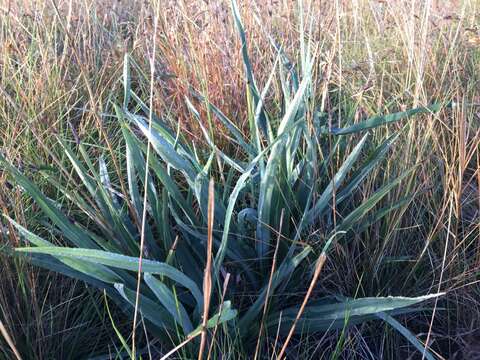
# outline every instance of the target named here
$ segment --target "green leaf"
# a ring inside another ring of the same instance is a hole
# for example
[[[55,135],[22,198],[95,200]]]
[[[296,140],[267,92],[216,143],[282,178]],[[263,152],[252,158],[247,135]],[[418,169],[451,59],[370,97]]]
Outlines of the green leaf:
[[[218,273],[221,264],[222,264],[228,245],[228,239],[231,220],[237,198],[259,162],[263,157],[266,152],[272,148],[273,152],[278,144],[284,142],[290,132],[296,129],[300,122],[297,122],[274,140],[275,141],[268,146],[251,161],[244,174],[241,175],[232,191],[228,201],[228,205],[226,210],[224,224],[224,228],[220,247],[215,258],[215,273]]]
[[[191,150],[185,143],[182,139],[179,139],[178,133],[177,135],[165,124],[166,123],[152,112],[152,120],[153,118],[152,126],[155,131],[159,133],[169,144],[173,146],[182,157],[186,158],[194,164],[195,162],[195,158]],[[136,92],[131,91],[131,96],[137,103],[141,109],[145,114],[150,114],[149,107],[134,93]],[[123,113],[128,118],[137,117],[139,116],[128,112]],[[143,120],[142,116],[139,118]]]
[[[314,63],[310,63],[308,70],[306,74],[307,76],[303,78],[302,82],[300,84],[299,88],[294,97],[292,101],[290,102],[280,123],[277,132],[277,137],[281,134],[288,128],[289,128],[295,119],[295,116],[300,105],[303,102],[307,89],[311,82],[311,74],[310,70],[313,64]]]
[[[156,174],[156,180],[159,180],[168,194],[182,210],[187,217],[191,224],[197,224],[196,216],[194,214],[192,205],[187,202],[176,183],[169,174],[168,171],[160,161],[151,155],[149,165],[150,169]],[[143,156],[141,156],[139,149],[144,153],[146,153],[146,146],[137,139],[133,134],[133,130],[124,124],[128,129],[125,129],[124,134],[125,141],[129,144],[129,149],[134,157],[133,161],[139,173],[145,173],[145,162]],[[154,199],[159,197],[155,195],[155,187],[152,179],[149,189],[152,198],[150,202]],[[157,225],[162,225],[163,221],[157,221]],[[159,207],[163,204],[159,204],[157,206]]]
[[[423,354],[427,360],[436,360],[434,356],[427,350],[425,350],[425,346],[418,340],[414,334],[402,325],[395,319],[391,316],[384,312],[379,312],[381,313],[376,314],[377,317],[383,320],[392,326],[396,330],[404,336],[417,350]]]
[[[17,229],[21,236],[31,243],[37,246],[54,246],[53,244],[34,234],[22,226],[6,215],[3,216]]]
[[[257,242],[257,253],[258,257],[263,258],[270,243],[270,228],[265,224],[271,224],[271,212],[273,209],[273,201],[277,188],[277,183],[279,168],[282,161],[285,148],[288,138],[281,141],[276,142],[270,154],[266,163],[264,174],[261,179],[258,202]],[[307,87],[311,80],[311,76],[309,72],[309,76],[303,79],[298,90],[293,99],[288,106],[282,119],[277,131],[277,138],[284,134],[287,130],[291,128],[294,123],[297,111],[303,99]],[[304,122],[304,120],[298,120],[298,124]]]
[[[394,134],[388,138],[379,146],[375,150],[366,160],[362,166],[352,175],[352,179],[349,181],[348,185],[339,192],[336,198],[337,204],[341,203],[344,200],[349,197],[352,193],[360,184],[367,176],[379,163],[384,157],[391,146],[398,138],[398,134]]]
[[[352,325],[377,318],[377,313],[397,311],[403,309],[421,302],[435,298],[443,294],[433,294],[429,295],[411,298],[405,297],[378,297],[354,299],[348,299],[342,302],[327,304],[316,305],[315,303],[305,307],[304,311],[295,329],[295,333],[299,334],[306,331],[310,332],[314,332],[338,329],[343,328],[347,318],[350,325]],[[280,318],[280,333],[285,335],[289,331],[298,312],[299,307],[292,307],[281,311],[271,315],[267,321],[267,328],[273,330],[277,328]]]
[[[298,254],[292,258],[286,258],[279,267],[273,274],[270,289],[270,296],[272,296],[276,288],[291,275],[296,268],[308,255],[313,249],[308,246]],[[268,290],[268,283],[263,288],[256,300],[239,321],[238,328],[242,336],[248,336],[249,334],[250,327],[262,310],[265,302]]]
[[[333,196],[333,191],[340,186],[341,186],[348,172],[356,162],[367,139],[368,134],[366,134],[355,147],[337,172],[332,180],[323,192],[318,201],[308,213],[306,225],[311,224],[318,219],[319,216],[324,210]]]
[[[252,156],[256,155],[255,149],[248,142],[240,130],[233,121],[228,118],[221,110],[211,103],[204,97],[198,93],[192,90],[193,95],[202,102],[206,102],[209,108],[217,118],[227,129],[234,138],[231,140],[241,146],[246,153]]]
[[[237,311],[231,308],[231,301],[225,301],[222,305],[219,311],[207,321],[206,329],[213,328],[224,323],[229,321],[233,319],[237,316]],[[202,332],[202,327],[201,325],[195,329],[192,333],[190,333],[188,337],[192,337],[197,336]]]
[[[440,103],[436,103],[426,107],[419,107],[414,109],[410,109],[406,111],[394,113],[386,115],[373,117],[366,120],[350,126],[343,128],[334,128],[330,131],[335,135],[344,135],[363,131],[380,126],[398,121],[409,117],[417,114],[437,112],[443,107]]]
[[[208,217],[208,197],[209,171],[214,159],[215,154],[216,153],[212,152],[201,172],[198,173],[194,183],[194,189],[195,195],[201,211],[205,219],[209,218]],[[220,227],[223,225],[225,217],[225,209],[224,205],[219,196],[215,193],[214,200],[215,204],[214,209],[214,221],[217,226]]]
[[[273,142],[274,136],[266,113],[264,110],[264,102],[271,85],[274,78],[275,72],[280,55],[278,54],[266,83],[259,97],[258,102],[256,105],[255,112],[254,122],[255,126],[255,132],[254,136],[256,143],[257,149],[257,153],[261,152],[260,130],[264,131],[267,135],[267,139],[269,143]]]
[[[364,215],[372,209],[383,197],[389,193],[391,189],[400,183],[403,179],[414,171],[417,167],[414,167],[409,170],[378,190],[371,196],[359,206],[355,208],[352,212],[345,217],[335,230],[336,232],[345,231],[349,230],[355,223],[362,219]]]
[[[188,315],[185,309],[181,303],[179,303],[178,299],[170,289],[164,284],[149,273],[145,273],[144,278],[145,282],[149,287],[155,295],[160,302],[170,314],[173,318],[182,328],[185,334],[187,334],[194,330],[190,320]]]
[[[243,60],[244,65],[248,84],[252,89],[255,97],[258,98],[258,92],[255,81],[254,77],[251,63],[249,58],[248,51],[247,41],[245,32],[240,15],[238,7],[236,0],[232,0],[231,5],[232,11],[237,29],[238,30],[241,42],[241,48]]]
[[[87,266],[82,262],[78,261],[74,259],[69,259],[61,258],[60,261],[66,265],[77,271],[95,279],[102,281],[106,283],[114,283],[122,280],[120,276],[108,268],[99,264],[95,264]],[[7,218],[11,223],[19,232],[21,236],[31,243],[40,247],[53,247],[54,245],[47,241],[32,233],[17,223],[13,220],[7,217]],[[49,260],[44,259],[45,263]]]
[[[139,180],[142,185],[145,185],[146,161],[143,156],[141,148],[125,123],[122,123],[122,132],[126,145],[126,164],[128,185],[131,202],[133,206],[135,219],[137,226],[141,223],[141,219],[143,212],[143,199],[140,195],[140,191],[138,187]],[[147,210],[152,216],[157,226],[162,230],[165,225],[162,220],[162,211],[159,196],[157,193],[156,186],[149,171],[147,175]],[[148,247],[155,255],[160,256],[161,253],[154,236],[153,231],[147,220],[144,225],[145,236]]]
[[[93,248],[97,248],[98,246],[76,226],[72,224],[70,220],[56,207],[52,201],[42,194],[38,187],[33,184],[28,178],[19,172],[16,168],[11,165],[0,154],[0,160],[5,166],[7,170],[11,173],[15,180],[35,201],[42,210],[72,243],[79,247]]]
[[[355,230],[358,234],[366,230],[375,223],[377,222],[391,212],[401,207],[409,204],[416,195],[417,194],[410,194],[393,203],[386,206],[380,209],[374,213],[370,215],[363,221],[359,225]]]
[[[198,124],[207,143],[215,153],[219,154],[222,159],[228,164],[239,172],[243,172],[244,170],[242,166],[239,163],[228,156],[223,152],[216,147],[207,129],[205,128],[198,112],[194,106],[187,97],[185,100],[187,107],[194,116]]]
[[[108,303],[108,299],[106,295],[105,298],[105,303],[107,312],[112,326],[118,339],[119,339],[122,345],[122,347],[120,350],[121,352],[124,348],[130,358],[133,358],[131,349],[130,348],[127,342],[115,324],[113,317],[112,317],[110,309]]]
[[[152,127],[150,132],[147,122],[142,117],[133,115],[128,113],[128,118],[132,120],[142,132],[145,137],[149,140],[152,146],[159,156],[168,164],[174,168],[181,171],[189,181],[193,182],[197,173],[196,169],[192,166],[191,162],[182,157],[168,141]]]
[[[160,307],[152,300],[140,293],[139,301],[139,305],[138,309],[143,316],[161,329],[167,331],[175,330],[175,326],[169,313],[164,309]],[[122,297],[133,307],[135,307],[136,301],[136,292],[128,288],[123,284],[119,283],[115,283],[115,288]]]
[[[78,148],[88,169],[86,169],[65,141],[59,140],[65,152],[76,172],[93,198],[96,202],[104,219],[101,224],[108,227],[109,231],[113,232],[113,238],[124,252],[138,253],[138,245],[131,231],[133,226],[129,217],[124,212],[117,200],[109,181],[106,170],[106,166],[100,159],[100,173],[97,172],[86,150],[82,144],[78,144]]]
[[[16,251],[32,253],[38,253],[51,255],[56,257],[69,258],[80,260],[88,264],[95,263],[137,272],[139,265],[139,259],[134,257],[127,256],[99,250],[73,248],[59,247],[31,247],[29,248],[17,248]],[[160,275],[167,277],[185,287],[192,293],[198,304],[203,304],[203,297],[197,285],[190,279],[181,272],[170,265],[156,261],[147,259],[143,259],[142,264],[142,272]]]

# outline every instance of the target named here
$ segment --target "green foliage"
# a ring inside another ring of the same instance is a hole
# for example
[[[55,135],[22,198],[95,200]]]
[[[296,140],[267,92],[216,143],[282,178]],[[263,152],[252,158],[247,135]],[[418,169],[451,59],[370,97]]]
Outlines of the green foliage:
[[[263,105],[267,90],[260,92],[253,74],[246,45],[246,37],[235,1],[232,8],[241,39],[249,99],[256,110],[251,119],[251,133],[246,136],[213,104],[206,105],[230,133],[242,154],[233,158],[219,149],[204,128],[193,100],[186,99],[188,107],[201,126],[209,151],[194,148],[182,135],[173,131],[158,117],[154,116],[151,131],[146,116],[150,109],[131,88],[129,60],[125,58],[123,106],[114,105],[115,114],[121,128],[125,150],[123,179],[110,178],[106,154],[95,162],[83,144],[78,144],[78,153],[62,140],[62,146],[85,192],[70,189],[52,175],[46,174],[48,181],[64,193],[72,204],[89,219],[85,227],[80,219],[72,220],[59,205],[47,197],[22,173],[2,158],[2,163],[16,181],[43,211],[52,232],[61,234],[71,247],[57,247],[9,219],[19,232],[32,246],[17,249],[18,254],[27,254],[34,264],[83,280],[101,289],[130,314],[135,304],[136,274],[139,264],[142,213],[146,205],[145,242],[139,310],[152,330],[168,347],[200,333],[204,295],[201,290],[206,259],[209,178],[215,176],[215,160],[228,176],[216,182],[213,238],[214,254],[212,305],[207,328],[219,328],[222,333],[237,340],[245,349],[259,337],[260,322],[264,321],[266,332],[286,335],[299,311],[298,298],[290,294],[303,294],[308,286],[304,280],[311,273],[314,260],[329,238],[338,241],[350,238],[352,230],[364,229],[395,206],[384,208],[365,217],[396,186],[413,170],[399,175],[360,204],[352,206],[354,191],[381,162],[398,136],[393,135],[370,152],[369,156],[363,156],[369,140],[367,133],[359,139],[355,134],[423,112],[438,110],[438,105],[372,118],[340,129],[327,126],[312,93],[312,71],[315,60],[310,44],[303,44],[301,76],[292,66],[286,69],[294,75],[287,79],[280,68],[274,68],[266,89],[277,72],[284,84],[281,95],[286,105],[280,117],[273,120]],[[412,311],[409,307],[432,297],[403,298],[380,297],[340,301],[315,294],[298,321],[296,332],[317,332],[344,328],[346,322],[352,325],[377,318],[385,320],[404,335],[418,348],[418,340],[390,316]],[[330,221],[334,199],[341,216],[338,222]],[[146,164],[146,138],[155,152]],[[337,167],[338,154],[351,149],[341,165]],[[226,272],[238,280],[233,284],[224,284]],[[118,184],[126,178],[128,193],[122,193]],[[337,168],[332,178],[328,178],[326,169]],[[269,282],[273,259],[278,263]],[[285,222],[281,224],[279,215],[283,210]],[[278,240],[277,258],[272,257]],[[256,294],[244,300],[242,294]],[[261,315],[267,301],[266,316]],[[147,201],[143,203],[144,187]],[[285,56],[279,49],[279,58]]]

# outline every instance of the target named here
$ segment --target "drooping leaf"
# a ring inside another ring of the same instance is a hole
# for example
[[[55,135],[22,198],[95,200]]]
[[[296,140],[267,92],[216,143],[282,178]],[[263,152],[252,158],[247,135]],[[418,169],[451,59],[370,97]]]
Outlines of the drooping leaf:
[[[140,293],[139,300],[139,311],[143,316],[165,332],[174,331],[175,329],[174,323],[170,315],[166,310],[159,306],[151,299],[147,297]],[[136,292],[128,288],[123,284],[117,282],[114,286],[120,295],[134,307],[136,302]]]
[[[38,253],[50,255],[63,258],[72,258],[87,263],[95,263],[117,268],[133,271],[138,271],[139,265],[139,259],[135,257],[131,257],[99,250],[75,248],[55,247],[43,247],[16,248],[16,251],[31,253]],[[190,279],[181,272],[170,265],[156,261],[147,259],[143,259],[142,264],[142,272],[150,273],[164,276],[169,278],[188,289],[199,304],[203,304],[203,297],[197,285]]]
[[[436,360],[434,356],[432,355],[430,351],[426,350],[424,345],[420,343],[420,342],[413,333],[406,328],[399,322],[394,318],[388,314],[384,312],[380,312],[376,314],[376,316],[389,324],[396,330],[404,336],[418,351],[423,354],[427,360]]]
[[[366,120],[350,126],[343,128],[334,128],[330,131],[335,135],[343,135],[355,133],[363,131],[380,126],[402,120],[417,114],[437,112],[443,107],[440,103],[437,103],[432,105],[424,107],[420,107],[412,109],[405,111],[394,113],[386,115],[381,115],[372,117]]]
[[[418,303],[443,295],[441,294],[432,294],[424,296],[412,298],[400,297],[380,297],[353,299],[349,299],[342,302],[316,305],[314,302],[306,307],[295,329],[295,333],[324,331],[344,328],[346,318],[351,326],[352,325],[377,318],[378,314],[384,312],[386,313],[394,311],[398,314],[405,308],[407,312],[409,307]],[[292,307],[271,315],[267,323],[267,327],[273,331],[278,325],[279,318],[280,320],[280,334],[288,333],[298,312],[298,307]]]
[[[185,334],[187,334],[194,330],[186,310],[174,295],[174,293],[164,284],[149,273],[145,273],[144,278],[145,282],[150,288],[160,302],[175,320],[176,322],[180,324]]]
[[[12,166],[5,160],[0,153],[0,160],[12,175],[17,183],[33,198],[41,209],[72,243],[79,247],[94,248],[98,248],[98,246],[76,226],[72,224],[70,220],[54,205],[52,201],[42,194],[39,188],[32,183],[28,178],[19,172],[16,168]]]

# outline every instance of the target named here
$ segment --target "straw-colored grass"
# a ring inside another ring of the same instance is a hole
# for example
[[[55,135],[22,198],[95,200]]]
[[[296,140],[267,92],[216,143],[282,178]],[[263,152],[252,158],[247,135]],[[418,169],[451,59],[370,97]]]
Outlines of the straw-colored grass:
[[[316,283],[317,291],[354,297],[401,295],[414,297],[429,293],[446,292],[435,304],[435,311],[406,315],[397,319],[440,359],[472,358],[480,336],[479,268],[480,264],[480,95],[478,90],[480,57],[479,1],[394,0],[308,1],[301,2],[260,0],[238,1],[247,36],[251,64],[260,90],[266,84],[277,57],[269,37],[277,41],[294,64],[302,64],[301,28],[311,29],[310,39],[317,54],[312,86],[320,110],[328,112],[330,121],[342,128],[344,119],[353,118],[356,123],[376,114],[384,114],[430,104],[452,102],[453,108],[410,121],[381,167],[375,169],[356,191],[351,203],[361,203],[382,186],[417,164],[418,168],[385,197],[390,205],[410,194],[417,194],[406,206],[400,206],[347,243],[335,243]],[[229,1],[162,1],[155,37],[155,5],[135,1],[5,0],[0,1],[0,154],[22,171],[26,171],[48,196],[69,207],[66,195],[46,181],[40,172],[58,170],[70,190],[75,187],[73,172],[57,138],[86,143],[92,158],[107,152],[114,172],[122,174],[123,145],[120,127],[110,104],[123,102],[122,74],[125,52],[132,58],[132,87],[145,102],[151,98],[151,110],[200,149],[208,147],[199,125],[185,101],[185,95],[192,99],[192,87],[205,98],[194,103],[203,125],[217,146],[233,157],[242,154],[208,104],[214,104],[246,134],[251,130],[248,119],[256,112],[247,95],[241,47]],[[2,220],[0,239],[2,246],[0,292],[0,357],[32,359],[85,357],[95,354],[113,354],[123,346],[115,332],[118,328],[129,343],[133,323],[112,305],[114,327],[106,311],[103,297],[83,284],[34,267],[21,259],[11,257],[12,248],[25,245],[9,222]],[[321,337],[295,336],[287,344],[290,357],[385,358],[406,358],[417,350],[400,335],[377,322],[324,333]],[[0,169],[0,210],[31,230],[45,230],[38,224],[44,220],[37,205]],[[276,75],[264,103],[273,117],[282,113],[282,83]],[[403,123],[375,129],[371,141],[376,146],[402,127]],[[142,343],[154,352],[159,344],[143,329],[142,318],[136,328]],[[354,147],[349,143],[326,174],[331,177]],[[280,352],[285,339],[269,333],[270,355]],[[155,47],[153,84],[149,61]],[[186,342],[176,354],[184,357],[190,345]],[[229,357],[238,358],[245,349],[235,348]],[[341,221],[340,211],[333,210],[332,222]],[[56,243],[60,239],[48,232],[41,234]],[[235,339],[221,339],[223,344],[238,345]],[[309,297],[296,293],[299,305]],[[219,356],[209,343],[205,344],[213,356]],[[70,217],[81,213],[72,206]],[[217,169],[218,179],[228,176]]]

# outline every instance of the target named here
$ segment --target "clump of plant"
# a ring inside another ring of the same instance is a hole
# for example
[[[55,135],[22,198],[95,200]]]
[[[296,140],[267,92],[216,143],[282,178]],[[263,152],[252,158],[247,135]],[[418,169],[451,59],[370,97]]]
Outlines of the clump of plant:
[[[45,226],[51,233],[64,239],[70,246],[57,246],[9,219],[19,232],[32,246],[15,249],[35,264],[84,281],[102,290],[128,314],[135,317],[138,312],[160,344],[158,352],[165,354],[172,348],[189,357],[199,353],[211,355],[227,346],[239,348],[248,357],[260,357],[270,351],[265,339],[279,338],[276,354],[283,358],[291,337],[296,335],[338,329],[375,319],[386,321],[408,338],[414,346],[423,351],[421,343],[391,316],[412,311],[411,306],[438,294],[414,298],[388,297],[349,299],[340,294],[325,297],[314,290],[332,243],[352,239],[351,232],[366,230],[371,222],[379,220],[398,204],[376,209],[382,199],[415,169],[399,175],[362,202],[352,206],[354,191],[381,162],[399,135],[394,133],[366,156],[362,155],[368,143],[368,133],[359,138],[356,134],[420,113],[438,110],[435,106],[375,117],[334,129],[316,103],[312,83],[315,55],[302,32],[301,71],[297,72],[278,46],[278,59],[263,90],[257,86],[247,53],[246,36],[234,0],[231,8],[241,38],[246,77],[250,132],[246,137],[219,109],[195,92],[186,102],[208,145],[206,149],[192,146],[178,129],[173,130],[144,103],[131,87],[129,59],[125,63],[123,105],[113,105],[125,148],[123,161],[110,172],[107,153],[94,160],[90,147],[77,140],[76,151],[65,140],[60,140],[76,180],[86,193],[68,187],[64,181],[72,177],[68,169],[63,169],[64,179],[45,171],[46,180],[68,198],[68,203],[83,215],[69,216],[62,205],[44,195],[28,177],[2,158],[2,162],[15,181],[36,203],[46,217]],[[229,133],[229,139],[238,149],[235,157],[217,148],[209,128],[204,126],[194,98],[204,104]],[[264,107],[265,98],[276,75],[281,80],[283,111],[274,119]],[[132,357],[141,356],[143,350],[133,347],[120,335],[122,350]],[[340,166],[336,166],[338,155],[351,148]],[[333,222],[332,208],[339,214]],[[336,168],[334,176],[329,178],[331,168]]]

